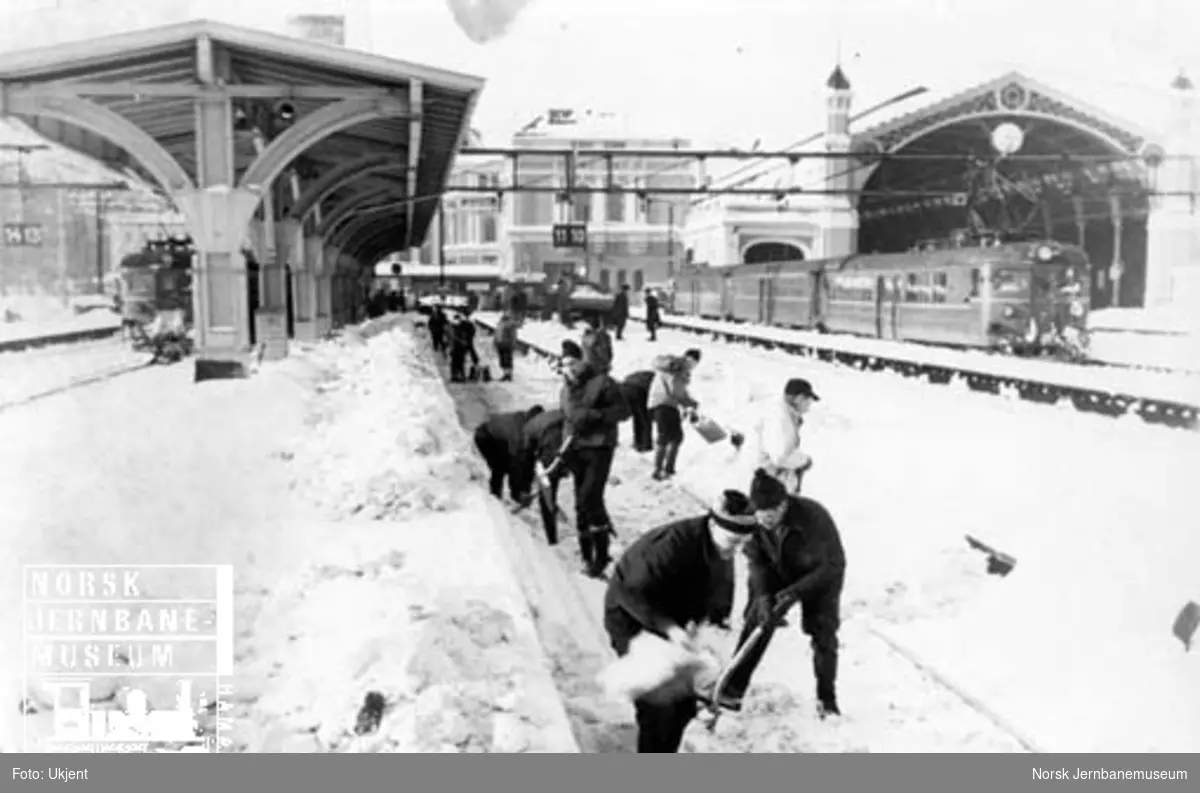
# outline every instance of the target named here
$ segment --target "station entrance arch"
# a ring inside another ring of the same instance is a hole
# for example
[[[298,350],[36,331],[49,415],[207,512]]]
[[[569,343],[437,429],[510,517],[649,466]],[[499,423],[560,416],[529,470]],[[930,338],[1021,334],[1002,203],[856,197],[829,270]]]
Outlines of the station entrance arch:
[[[1142,306],[1146,287],[1147,233],[1151,171],[1145,164],[1163,151],[1148,134],[1015,72],[929,106],[856,134],[852,144],[854,151],[875,157],[852,162],[859,199],[858,251],[867,253],[905,251],[923,239],[940,238],[978,223],[1082,246],[1092,262],[1093,307]],[[1000,125],[1012,125],[1021,131],[1016,155],[1035,155],[1042,159],[1000,160],[991,136]],[[964,191],[959,196],[911,199],[886,196],[887,190]],[[964,155],[956,159],[930,160],[878,158],[880,154]],[[968,208],[967,193],[974,194],[974,205]]]

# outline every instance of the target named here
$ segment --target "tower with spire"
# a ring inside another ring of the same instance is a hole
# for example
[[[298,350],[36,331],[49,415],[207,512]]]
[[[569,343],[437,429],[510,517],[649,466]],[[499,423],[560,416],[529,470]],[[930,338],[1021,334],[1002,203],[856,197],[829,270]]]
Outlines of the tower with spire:
[[[837,157],[830,157],[825,160],[824,190],[847,191],[843,194],[826,196],[824,202],[825,208],[821,214],[822,240],[818,256],[825,257],[847,255],[856,251],[858,225],[857,212],[849,194],[852,184],[849,160]],[[825,150],[829,153],[848,153],[851,147],[850,126],[850,114],[853,95],[850,83],[839,62],[826,80],[826,121]]]

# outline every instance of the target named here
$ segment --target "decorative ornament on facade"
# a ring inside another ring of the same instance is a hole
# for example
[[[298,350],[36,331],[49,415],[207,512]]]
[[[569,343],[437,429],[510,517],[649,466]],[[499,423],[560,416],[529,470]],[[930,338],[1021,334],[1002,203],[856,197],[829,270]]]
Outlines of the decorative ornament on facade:
[[[1028,95],[1024,87],[1016,83],[1009,83],[1001,89],[998,94],[998,102],[1000,106],[1007,110],[1014,111],[1024,110],[1028,102]]]

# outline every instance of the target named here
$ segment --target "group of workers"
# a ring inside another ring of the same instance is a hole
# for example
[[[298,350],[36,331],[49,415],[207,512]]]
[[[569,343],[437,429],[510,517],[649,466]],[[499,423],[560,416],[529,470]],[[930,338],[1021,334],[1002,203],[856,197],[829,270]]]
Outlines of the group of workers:
[[[704,513],[648,530],[623,552],[608,579],[603,621],[617,655],[626,655],[632,639],[644,630],[692,650],[695,625],[706,622],[728,628],[734,601],[734,557],[741,551],[748,561],[748,599],[737,649],[751,642],[721,691],[696,691],[668,700],[645,697],[635,701],[639,752],[677,753],[685,730],[703,702],[710,709],[740,710],[752,676],[776,628],[795,604],[801,606],[801,629],[810,639],[819,715],[840,714],[836,692],[840,598],[847,563],[837,527],[827,510],[816,501],[800,495],[801,480],[813,461],[799,449],[803,417],[818,397],[809,381],[795,377],[761,410],[745,433],[731,433],[739,464],[729,469],[729,482]],[[519,509],[537,502],[549,544],[558,543],[558,486],[569,475],[574,483],[576,533],[586,574],[601,579],[611,562],[610,539],[614,533],[604,496],[622,422],[632,418],[634,449],[642,454],[654,450],[654,480],[665,481],[673,477],[686,421],[697,421],[699,404],[688,389],[692,373],[702,358],[700,349],[656,357],[651,370],[634,372],[619,382],[611,376],[612,342],[602,321],[590,321],[580,343],[567,339],[561,345],[560,370],[563,382],[555,409],[539,406],[493,415],[475,430],[475,443],[490,468],[491,494],[502,499],[505,480]]]

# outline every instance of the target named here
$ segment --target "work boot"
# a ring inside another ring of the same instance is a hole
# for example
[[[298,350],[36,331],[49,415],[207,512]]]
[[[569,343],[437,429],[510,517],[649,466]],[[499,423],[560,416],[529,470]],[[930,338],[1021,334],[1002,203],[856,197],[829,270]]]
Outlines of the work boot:
[[[680,445],[677,441],[668,445],[666,449],[665,463],[663,469],[664,478],[668,478],[674,476],[676,472],[676,463],[680,448]]]
[[[589,576],[600,579],[611,560],[609,552],[609,543],[612,530],[607,526],[597,526],[592,529],[593,551],[593,557],[589,565]]]
[[[651,477],[657,481],[662,481],[665,477],[664,465],[667,454],[667,446],[664,444],[659,444],[655,449],[654,471]]]
[[[595,548],[594,540],[589,529],[581,524],[578,530],[578,537],[581,556],[585,570],[590,576],[593,563]]]

